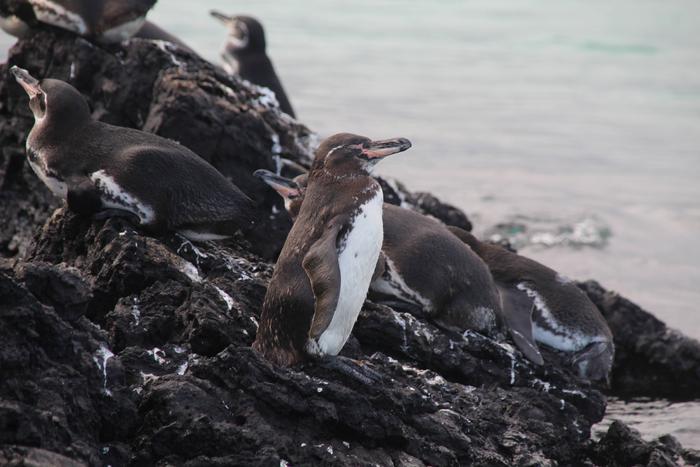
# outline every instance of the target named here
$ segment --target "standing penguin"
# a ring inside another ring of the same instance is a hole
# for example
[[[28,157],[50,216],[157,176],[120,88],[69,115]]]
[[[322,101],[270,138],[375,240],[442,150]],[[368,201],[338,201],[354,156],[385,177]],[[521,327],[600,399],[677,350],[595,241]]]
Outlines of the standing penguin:
[[[366,296],[379,255],[383,237],[382,214],[383,193],[380,186],[370,175],[373,166],[385,157],[408,149],[412,144],[403,138],[380,141],[372,141],[365,137],[345,133],[335,135],[325,140],[316,152],[325,159],[310,172],[304,202],[279,257],[265,297],[258,331],[253,348],[277,365],[286,366],[301,362],[308,356],[336,355],[341,351],[351,332]]]
[[[575,283],[547,267],[530,259],[511,252],[502,247],[480,241],[467,231],[451,226],[451,231],[481,257],[488,266],[497,283],[503,299],[504,311],[507,315],[523,316],[532,309],[533,315],[533,333],[535,340],[555,349],[573,354],[571,361],[581,377],[593,380],[607,380],[613,363],[614,353],[613,336],[604,318],[598,309]]]
[[[504,325],[523,354],[534,363],[542,365],[543,359],[532,337],[530,310],[525,310],[521,319],[512,320],[510,316],[503,316],[501,301],[497,287],[487,267],[481,259],[449,231],[446,226],[434,219],[411,210],[384,203],[383,208],[384,239],[380,258],[370,286],[370,296],[380,302],[390,303],[395,307],[409,306],[418,308],[426,312],[441,324],[460,332],[471,329],[496,338]],[[306,175],[300,175],[291,181],[265,170],[259,170],[254,173],[278,192],[284,199],[286,208],[292,218],[296,217],[303,200]]]
[[[36,121],[26,142],[28,161],[33,170],[55,195],[66,200],[69,208],[77,213],[97,216],[119,215],[136,218],[141,225],[154,232],[176,231],[193,240],[221,239],[252,226],[252,201],[207,162],[180,144],[156,135],[128,128],[117,127],[94,120],[83,96],[72,86],[60,80],[45,79],[40,82],[23,69],[13,66],[10,71],[29,96],[29,104]]]
[[[210,11],[211,15],[225,24],[228,30],[228,35],[221,54],[224,63],[224,67],[229,74],[236,75],[257,85],[269,88],[275,95],[281,110],[291,116],[295,117],[294,111],[270,60],[266,53],[266,43],[264,30],[260,22],[254,18],[247,16],[229,16],[217,11]]]

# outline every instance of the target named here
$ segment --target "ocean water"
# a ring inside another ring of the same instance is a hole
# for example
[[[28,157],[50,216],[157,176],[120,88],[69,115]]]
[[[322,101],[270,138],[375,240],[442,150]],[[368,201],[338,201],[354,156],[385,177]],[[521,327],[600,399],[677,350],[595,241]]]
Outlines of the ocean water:
[[[700,88],[700,3],[696,0],[565,0],[554,2],[539,0],[353,0],[258,0],[239,5],[226,0],[160,0],[149,18],[177,35],[206,58],[217,63],[225,29],[208,15],[209,8],[259,17],[267,29],[268,50],[300,120],[323,136],[344,130],[378,138],[405,136],[413,142],[413,149],[382,162],[377,171],[405,182],[413,190],[428,190],[467,211],[479,235],[509,237],[523,253],[575,279],[593,279],[631,299],[686,334],[700,339]],[[697,430],[667,428],[690,446],[700,447],[700,408],[683,406],[678,415]],[[0,34],[0,60],[13,40]],[[648,421],[655,416],[675,409],[648,409]],[[655,435],[650,423],[638,425],[646,436]]]

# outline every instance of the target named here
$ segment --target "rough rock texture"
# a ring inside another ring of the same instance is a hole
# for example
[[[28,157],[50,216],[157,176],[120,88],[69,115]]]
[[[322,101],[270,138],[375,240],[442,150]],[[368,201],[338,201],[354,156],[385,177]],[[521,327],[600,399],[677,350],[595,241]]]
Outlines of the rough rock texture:
[[[669,328],[661,321],[632,302],[611,291],[607,291],[594,281],[588,281],[580,285],[605,316],[613,332],[616,351],[612,382],[612,392],[618,397],[653,397],[688,400],[693,399],[700,399],[700,342]]]
[[[624,467],[631,465],[653,467],[670,467],[678,465],[700,465],[700,453],[684,449],[673,436],[667,435],[660,437],[656,440],[649,442],[644,441],[638,432],[619,421],[615,421],[610,426],[607,433],[595,444],[591,445],[590,457],[598,465],[606,465]]]
[[[301,125],[277,111],[267,92],[230,78],[194,56],[162,43],[138,40],[107,50],[65,33],[44,31],[14,47],[9,60],[38,75],[68,79],[90,98],[95,114],[107,121],[157,132],[189,146],[252,195],[269,218],[267,226],[248,238],[195,245],[175,235],[159,238],[148,237],[122,219],[99,221],[81,218],[59,207],[25,165],[22,146],[31,122],[25,99],[3,69],[0,84],[0,215],[4,220],[0,235],[0,336],[0,465],[310,465],[611,465],[693,456],[674,443],[646,444],[622,425],[597,444],[589,440],[591,425],[603,418],[605,396],[561,366],[561,356],[545,351],[548,366],[534,367],[507,343],[498,343],[475,333],[448,334],[423,317],[367,302],[340,361],[342,366],[323,361],[291,369],[273,368],[250,349],[274,256],[289,226],[287,218],[270,213],[279,200],[249,174],[256,168],[275,169],[277,155],[306,166],[313,146],[313,135]],[[399,188],[385,191],[394,202],[419,209],[466,229],[470,223],[462,213],[428,195],[413,195]],[[617,313],[629,313],[628,321],[646,322],[645,313],[622,301],[602,305],[612,324]],[[620,355],[632,355],[640,345],[632,333],[617,342]],[[666,352],[665,346],[657,352],[638,353],[638,366]]]

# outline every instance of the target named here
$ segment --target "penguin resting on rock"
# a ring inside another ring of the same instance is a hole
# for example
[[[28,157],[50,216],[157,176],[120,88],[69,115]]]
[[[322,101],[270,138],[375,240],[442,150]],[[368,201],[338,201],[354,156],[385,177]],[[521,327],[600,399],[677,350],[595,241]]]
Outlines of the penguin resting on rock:
[[[222,239],[253,226],[253,205],[251,200],[212,166],[184,146],[156,135],[133,129],[113,126],[92,119],[86,100],[74,87],[60,80],[46,79],[39,81],[23,69],[13,65],[11,72],[29,96],[29,106],[35,118],[34,125],[28,136],[26,145],[29,164],[36,174],[56,196],[66,200],[69,208],[76,213],[104,218],[114,215],[129,217],[153,233],[175,231],[192,240],[209,240]]]
[[[505,313],[517,316],[525,316],[530,310],[533,315],[532,323],[534,340],[552,348],[572,354],[571,363],[581,377],[591,380],[608,380],[614,359],[614,346],[612,333],[604,317],[588,297],[574,282],[551,269],[535,261],[507,250],[500,246],[479,241],[470,233],[456,227],[448,227],[454,234],[468,245],[488,265],[501,293]]]
[[[384,240],[381,253],[370,287],[370,297],[375,301],[385,303],[395,308],[416,308],[426,313],[440,325],[461,333],[468,329],[474,330],[494,338],[501,338],[505,327],[517,346],[529,360],[539,365],[544,362],[532,335],[530,310],[512,310],[523,316],[511,316],[503,313],[501,301],[497,287],[487,267],[482,260],[457,238],[440,222],[417,212],[387,203],[383,203]],[[295,219],[304,201],[306,178],[305,174],[290,180],[266,170],[259,170],[254,173],[280,194],[284,200],[287,212]]]

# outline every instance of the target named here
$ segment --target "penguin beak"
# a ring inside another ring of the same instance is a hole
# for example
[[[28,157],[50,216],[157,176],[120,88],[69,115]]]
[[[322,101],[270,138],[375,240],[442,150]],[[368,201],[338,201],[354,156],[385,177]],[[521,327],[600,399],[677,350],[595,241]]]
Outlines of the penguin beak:
[[[221,21],[222,23],[227,24],[231,22],[234,18],[231,16],[226,15],[216,10],[211,10],[210,13],[211,16]]]
[[[394,139],[390,139],[377,141],[373,141],[362,146],[362,154],[368,159],[380,159],[393,154],[405,151],[412,146],[410,141],[405,138],[396,138]]]
[[[30,75],[27,70],[20,68],[16,66],[12,66],[10,71],[14,76],[16,80],[22,87],[28,95],[29,95],[30,99],[34,97],[43,93],[39,84],[38,80]]]
[[[285,199],[292,199],[300,196],[301,190],[298,184],[294,181],[284,177],[279,176],[267,170],[259,169],[254,172],[253,175],[259,178],[275,190]]]

